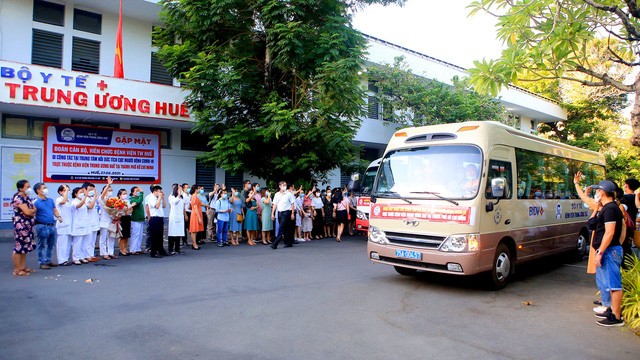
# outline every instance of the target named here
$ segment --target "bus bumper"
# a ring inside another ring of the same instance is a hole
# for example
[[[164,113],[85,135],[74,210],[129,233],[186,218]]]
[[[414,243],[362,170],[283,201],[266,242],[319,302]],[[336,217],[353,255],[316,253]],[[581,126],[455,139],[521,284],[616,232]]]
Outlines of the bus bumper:
[[[483,269],[479,267],[479,262],[480,252],[462,253],[457,253],[443,252],[431,249],[425,249],[392,245],[382,245],[368,241],[367,252],[369,259],[375,263],[379,263],[383,264],[433,272],[462,275],[473,275],[490,269],[491,268]]]

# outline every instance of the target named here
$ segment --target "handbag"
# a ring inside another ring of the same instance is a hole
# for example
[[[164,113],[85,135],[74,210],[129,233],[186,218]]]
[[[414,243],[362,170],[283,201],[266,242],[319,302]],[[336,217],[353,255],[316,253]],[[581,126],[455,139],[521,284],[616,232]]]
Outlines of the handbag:
[[[242,222],[244,219],[243,215],[241,213],[237,213],[239,214],[236,214],[236,221],[238,222]]]

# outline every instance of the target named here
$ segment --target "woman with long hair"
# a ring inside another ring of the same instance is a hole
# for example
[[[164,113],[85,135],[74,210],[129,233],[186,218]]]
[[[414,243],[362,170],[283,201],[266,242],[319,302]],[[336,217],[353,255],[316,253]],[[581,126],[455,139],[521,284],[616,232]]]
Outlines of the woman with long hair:
[[[255,188],[252,188],[249,192],[247,197],[245,200],[246,216],[244,220],[244,225],[248,235],[248,245],[253,246],[257,244],[253,241],[257,239],[258,235],[259,226],[258,221],[258,215],[257,211],[258,207]]]
[[[190,219],[189,232],[191,233],[192,249],[196,250],[200,250],[197,239],[198,233],[204,231],[204,220],[202,214],[202,203],[197,194],[199,187],[197,184],[193,184],[190,190],[190,197],[192,213]]]
[[[341,189],[334,189],[333,206],[333,216],[338,224],[337,229],[336,241],[341,243],[341,237],[344,230],[345,224],[348,224],[348,212],[350,204],[348,197],[344,196]]]
[[[131,214],[133,209],[129,201],[129,196],[127,190],[122,188],[118,190],[117,196],[120,200],[124,201],[127,205],[125,212],[125,214],[121,216],[120,220],[121,232],[121,236],[118,240],[118,244],[120,251],[120,255],[125,256],[129,256],[129,239],[131,235]]]
[[[324,221],[324,237],[327,238],[331,237],[335,237],[335,221],[333,215],[333,210],[332,195],[331,190],[327,190],[325,197],[322,198],[323,203]]]

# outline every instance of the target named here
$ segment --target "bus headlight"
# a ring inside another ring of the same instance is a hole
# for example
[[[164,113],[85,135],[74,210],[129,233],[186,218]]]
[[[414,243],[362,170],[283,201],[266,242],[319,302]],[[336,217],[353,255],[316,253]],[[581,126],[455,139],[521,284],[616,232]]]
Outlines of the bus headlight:
[[[389,242],[384,231],[374,226],[370,226],[368,230],[369,238],[369,240],[375,243],[384,245],[389,244]]]
[[[463,235],[452,235],[446,238],[440,248],[441,251],[450,252],[473,252],[479,250],[479,238],[478,234],[467,234]]]
[[[363,211],[359,210],[357,210],[357,215],[356,213],[357,219],[364,220],[368,220],[367,216]]]

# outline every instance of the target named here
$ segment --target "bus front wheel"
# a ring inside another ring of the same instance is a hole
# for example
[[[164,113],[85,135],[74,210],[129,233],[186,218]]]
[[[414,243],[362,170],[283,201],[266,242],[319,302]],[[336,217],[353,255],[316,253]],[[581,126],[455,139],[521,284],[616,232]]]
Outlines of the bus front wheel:
[[[395,271],[400,274],[402,275],[409,276],[415,275],[417,272],[417,270],[416,269],[400,267],[398,266],[394,266]]]
[[[496,290],[504,288],[510,280],[513,275],[515,262],[514,261],[512,253],[508,246],[504,243],[500,243],[496,250],[493,263],[492,269],[489,273],[489,279],[488,284],[491,289]]]

